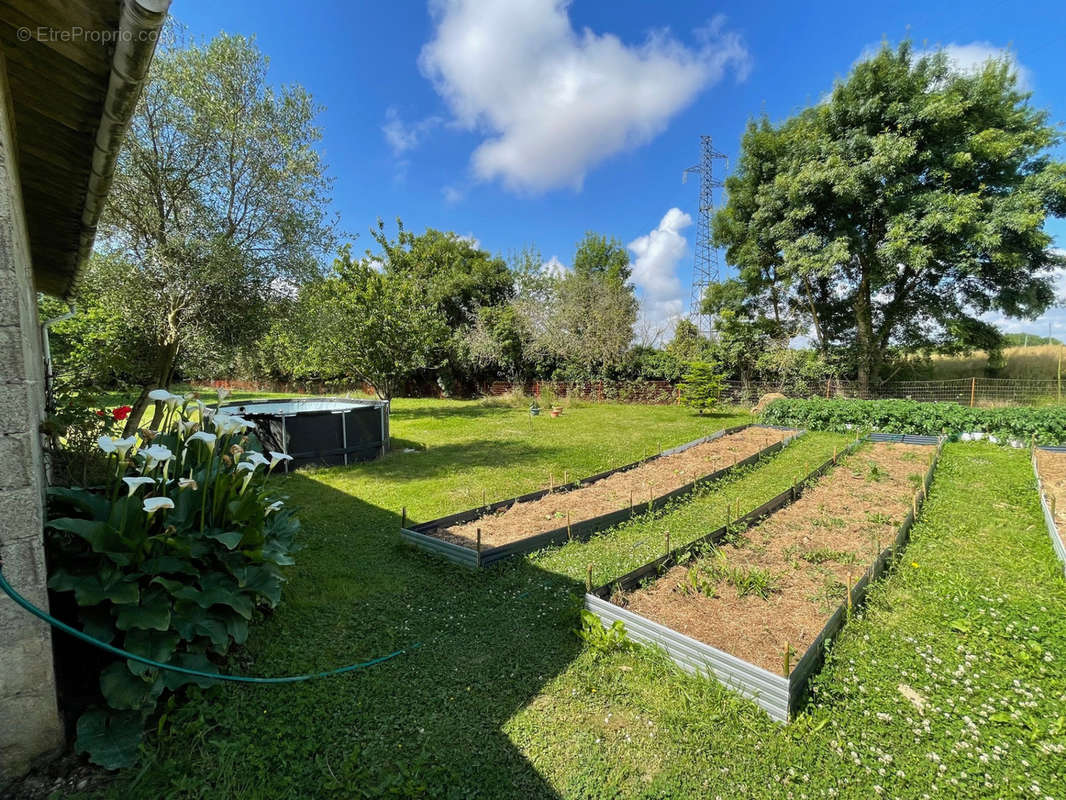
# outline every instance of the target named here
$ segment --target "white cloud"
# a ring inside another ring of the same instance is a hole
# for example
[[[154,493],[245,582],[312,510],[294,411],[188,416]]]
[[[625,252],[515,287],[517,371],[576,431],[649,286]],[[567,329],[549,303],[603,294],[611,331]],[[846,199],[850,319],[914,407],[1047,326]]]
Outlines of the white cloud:
[[[565,276],[571,270],[560,261],[558,257],[553,255],[549,260],[541,265],[541,271],[550,276],[558,278]]]
[[[454,186],[448,185],[442,188],[442,194],[445,202],[450,205],[456,205],[464,199],[465,195],[464,191]]]
[[[626,45],[616,35],[574,30],[564,0],[435,0],[430,4],[436,27],[434,38],[422,48],[419,66],[446,101],[460,126],[487,134],[472,156],[473,173],[482,180],[499,179],[513,189],[540,191],[563,186],[580,187],[587,171],[612,155],[647,142],[664,129],[671,117],[689,104],[703,88],[720,80],[729,68],[743,80],[751,62],[741,36],[724,30],[724,18],[715,18],[707,28],[697,31],[698,47],[685,47],[666,30],[652,31],[641,45]]]
[[[965,44],[952,43],[942,46],[954,70],[964,74],[973,74],[982,69],[989,60],[1002,60],[1009,63],[1017,75],[1020,89],[1027,90],[1032,88],[1032,72],[1017,59],[1017,55],[1010,49],[997,46],[989,42],[978,41]],[[919,51],[915,54],[920,57],[935,52],[936,48],[924,51]]]
[[[683,288],[677,270],[687,251],[687,241],[681,231],[692,224],[692,217],[675,207],[667,211],[655,229],[629,243],[627,247],[635,256],[632,266],[632,280],[636,288],[641,308],[642,326],[661,329],[664,338],[669,339],[677,322],[684,314]]]
[[[439,116],[431,116],[413,123],[408,123],[402,120],[396,108],[390,106],[386,111],[385,121],[381,128],[387,142],[394,154],[399,157],[416,148],[425,137],[427,133],[442,122]]]

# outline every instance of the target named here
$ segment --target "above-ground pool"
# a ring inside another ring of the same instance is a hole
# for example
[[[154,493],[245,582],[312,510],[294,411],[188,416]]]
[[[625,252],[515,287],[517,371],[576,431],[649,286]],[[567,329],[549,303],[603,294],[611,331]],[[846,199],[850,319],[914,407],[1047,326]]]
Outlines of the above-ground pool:
[[[389,405],[388,401],[336,399],[280,399],[227,404],[222,408],[226,412],[239,415],[256,424],[256,433],[265,450],[287,453],[294,460],[285,463],[286,468],[307,465],[337,465],[370,460],[385,454],[389,445]]]

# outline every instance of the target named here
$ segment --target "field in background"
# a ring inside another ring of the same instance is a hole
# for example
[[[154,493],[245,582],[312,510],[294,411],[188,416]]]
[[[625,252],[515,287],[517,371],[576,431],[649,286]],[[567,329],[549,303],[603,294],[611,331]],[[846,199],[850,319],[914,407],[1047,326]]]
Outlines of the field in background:
[[[994,375],[1001,378],[1055,380],[1058,375],[1059,360],[1062,355],[1066,355],[1066,348],[1056,345],[1042,345],[1038,346],[1005,348],[1004,355],[1007,364]],[[988,364],[987,352],[975,351],[971,356],[937,356],[933,358],[927,374],[922,376],[930,380],[945,380],[985,376]]]

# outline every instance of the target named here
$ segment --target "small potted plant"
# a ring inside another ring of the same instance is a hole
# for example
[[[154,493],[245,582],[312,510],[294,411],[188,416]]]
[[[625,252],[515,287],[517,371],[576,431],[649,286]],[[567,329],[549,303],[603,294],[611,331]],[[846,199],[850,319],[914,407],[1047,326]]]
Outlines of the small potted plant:
[[[529,413],[532,418],[539,415],[541,410],[538,402],[534,399],[529,408]]]

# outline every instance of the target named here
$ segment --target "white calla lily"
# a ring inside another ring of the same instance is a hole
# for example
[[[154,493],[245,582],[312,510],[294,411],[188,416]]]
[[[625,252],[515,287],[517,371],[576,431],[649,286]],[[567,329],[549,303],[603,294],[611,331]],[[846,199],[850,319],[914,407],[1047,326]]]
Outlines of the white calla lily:
[[[139,451],[145,455],[148,465],[151,466],[158,462],[166,462],[173,458],[173,454],[170,449],[163,445],[153,445],[147,448],[143,448]]]
[[[174,502],[168,497],[154,497],[143,500],[143,509],[150,516],[160,509],[174,509]]]
[[[186,488],[194,490],[198,488],[198,484],[194,479],[190,478],[178,478],[178,484],[181,489],[186,489]]]
[[[203,442],[210,452],[213,452],[217,438],[215,434],[202,431],[198,431],[189,437],[189,441],[199,441]]]
[[[97,441],[98,445],[102,451],[109,455],[116,452],[117,449],[116,440],[108,436],[100,436]]]
[[[183,396],[172,393],[165,389],[160,388],[150,391],[148,395],[149,399],[156,401],[162,401],[169,409],[173,409],[177,405],[183,401]]]
[[[271,458],[269,468],[271,470],[283,461],[293,461],[292,456],[288,455],[288,454],[275,451],[270,451]]]
[[[124,477],[122,481],[128,485],[128,496],[132,496],[140,486],[154,484],[155,482],[154,478],[144,477]]]
[[[131,448],[136,445],[137,439],[134,435],[126,438],[114,440],[115,449],[120,459],[125,457]]]
[[[280,510],[284,505],[282,501],[278,500],[268,505],[264,512],[264,516],[268,515],[272,512]]]
[[[251,463],[257,467],[266,465],[271,462],[260,453],[255,451],[249,451],[245,453],[245,460]]]
[[[247,471],[250,473],[255,471],[256,465],[251,462],[247,461],[243,461],[236,465],[236,471]]]

